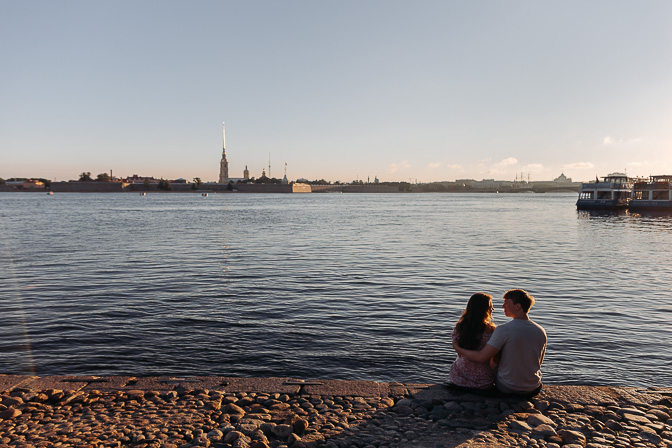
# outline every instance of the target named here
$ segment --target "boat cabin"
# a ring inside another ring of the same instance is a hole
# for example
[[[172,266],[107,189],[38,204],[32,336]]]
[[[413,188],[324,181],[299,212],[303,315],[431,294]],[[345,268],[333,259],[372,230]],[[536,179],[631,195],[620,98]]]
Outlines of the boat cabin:
[[[631,178],[622,173],[613,173],[603,177],[601,182],[598,178],[595,182],[583,183],[580,189],[577,203],[577,207],[582,208],[600,208],[625,207],[630,200],[632,188]]]
[[[651,177],[649,181],[640,181],[635,183],[633,191],[632,199],[636,201],[672,201],[672,175],[657,175]]]

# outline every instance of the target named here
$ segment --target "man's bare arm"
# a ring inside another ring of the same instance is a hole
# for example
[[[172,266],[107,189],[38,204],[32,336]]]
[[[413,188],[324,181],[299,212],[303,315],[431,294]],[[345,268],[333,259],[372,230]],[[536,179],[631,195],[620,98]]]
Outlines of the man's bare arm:
[[[453,342],[453,346],[456,351],[459,355],[464,357],[472,361],[482,363],[486,363],[490,361],[500,350],[488,344],[486,344],[484,348],[479,351],[471,350],[467,350],[462,348],[455,342]]]

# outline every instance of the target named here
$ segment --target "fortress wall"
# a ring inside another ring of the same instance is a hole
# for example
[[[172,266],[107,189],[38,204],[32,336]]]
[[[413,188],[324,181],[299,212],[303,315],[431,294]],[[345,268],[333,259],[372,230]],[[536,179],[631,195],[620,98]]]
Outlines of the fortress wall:
[[[370,185],[311,185],[312,191],[315,192],[332,192],[355,193],[398,193],[400,189],[396,186],[386,185]]]
[[[51,186],[51,190],[55,192],[122,192],[128,184],[119,182],[97,182],[52,182]]]

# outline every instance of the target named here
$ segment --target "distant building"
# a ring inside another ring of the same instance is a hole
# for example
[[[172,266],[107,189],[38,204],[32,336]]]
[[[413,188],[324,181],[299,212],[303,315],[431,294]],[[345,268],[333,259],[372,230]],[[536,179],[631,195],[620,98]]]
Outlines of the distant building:
[[[501,188],[506,188],[512,186],[512,182],[508,181],[497,180],[491,179],[482,179],[484,180],[472,182],[472,185],[475,189],[494,190]]]
[[[283,184],[285,185],[289,183],[286,172],[287,170],[287,164],[285,161],[285,170],[283,178],[281,182],[281,184]]]
[[[565,176],[564,173],[561,173],[561,175],[553,180],[553,182],[558,183],[572,183],[572,179]]]
[[[243,175],[243,179],[245,180],[249,180],[249,171],[247,166],[246,164],[245,169]]]
[[[476,181],[473,179],[458,179],[454,182],[460,186],[465,187],[472,187],[473,185]]]
[[[14,189],[31,190],[39,190],[45,188],[45,184],[38,180],[29,179],[31,180],[10,181],[6,181],[5,184],[6,186],[16,188]]]
[[[138,176],[136,173],[131,176],[121,180],[122,182],[129,183],[143,183],[147,181],[151,183],[158,183],[158,180],[151,176],[146,177],[142,176]]]
[[[571,178],[569,178],[562,173],[556,178],[552,181],[542,181],[530,182],[531,187],[537,190],[550,190],[554,189],[573,190],[578,190],[581,185],[581,182],[573,182]]]

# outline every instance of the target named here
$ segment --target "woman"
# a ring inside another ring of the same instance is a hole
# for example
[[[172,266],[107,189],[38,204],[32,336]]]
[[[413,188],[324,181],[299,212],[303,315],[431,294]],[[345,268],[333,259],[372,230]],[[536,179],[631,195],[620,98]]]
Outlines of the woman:
[[[485,346],[496,326],[492,321],[492,296],[482,293],[476,293],[469,299],[466,309],[458,321],[452,333],[452,338],[460,347],[471,350],[480,350]],[[450,370],[450,379],[453,384],[466,388],[487,389],[493,387],[494,377],[494,363],[491,359],[490,363],[476,363],[458,355]]]

